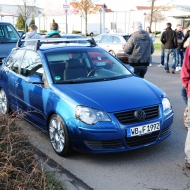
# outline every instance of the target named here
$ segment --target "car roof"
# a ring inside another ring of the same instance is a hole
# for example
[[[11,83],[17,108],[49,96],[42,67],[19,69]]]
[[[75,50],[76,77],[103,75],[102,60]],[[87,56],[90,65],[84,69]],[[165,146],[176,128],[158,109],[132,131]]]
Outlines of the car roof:
[[[131,34],[127,33],[103,33],[99,35],[111,35],[124,36],[129,36]]]
[[[0,24],[6,24],[13,25],[9,22],[0,21]]]

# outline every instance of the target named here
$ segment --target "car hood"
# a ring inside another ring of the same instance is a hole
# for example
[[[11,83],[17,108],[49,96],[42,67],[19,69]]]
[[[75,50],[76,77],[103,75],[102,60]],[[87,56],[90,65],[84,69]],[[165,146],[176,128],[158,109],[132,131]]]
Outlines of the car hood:
[[[59,88],[60,93],[64,93],[68,98],[70,98],[76,102],[76,104],[81,105],[92,107],[98,109],[104,110],[108,112],[113,112],[140,107],[144,107],[161,103],[161,98],[165,93],[157,87],[151,83],[143,79],[136,77],[130,77],[128,78],[109,81],[78,84],[55,85],[58,90]]]

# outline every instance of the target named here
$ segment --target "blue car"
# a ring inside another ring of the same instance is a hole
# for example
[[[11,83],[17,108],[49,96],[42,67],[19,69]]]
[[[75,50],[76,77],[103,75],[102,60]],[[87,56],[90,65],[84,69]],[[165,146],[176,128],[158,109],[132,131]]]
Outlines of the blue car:
[[[75,44],[62,42],[63,39],[54,43],[49,40],[47,44],[42,38],[33,46],[19,47],[19,43],[4,61],[0,70],[0,109],[3,114],[18,111],[24,113],[24,119],[31,123],[35,126],[48,133],[53,148],[58,155],[63,156],[67,156],[74,150],[95,153],[120,152],[136,149],[155,144],[167,138],[171,133],[171,126],[173,122],[173,111],[168,98],[164,92],[156,86],[146,80],[136,76],[123,64],[116,58],[106,51],[92,43],[93,39],[83,44]]]

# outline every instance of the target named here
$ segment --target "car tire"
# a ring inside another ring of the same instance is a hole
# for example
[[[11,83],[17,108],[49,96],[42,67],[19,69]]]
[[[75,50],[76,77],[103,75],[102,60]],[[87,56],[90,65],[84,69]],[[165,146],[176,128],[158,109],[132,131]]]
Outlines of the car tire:
[[[110,50],[109,53],[113,55],[115,58],[116,56],[116,55],[114,51],[112,50]]]
[[[93,31],[92,33],[91,31],[90,36],[93,37],[94,35]]]
[[[49,132],[50,141],[53,148],[56,153],[61,156],[67,156],[72,153],[72,148],[67,128],[60,116],[56,114],[53,114],[50,119],[49,122],[48,126]]]
[[[0,112],[3,114],[8,114],[10,112],[10,108],[8,99],[4,90],[2,89],[0,89]]]

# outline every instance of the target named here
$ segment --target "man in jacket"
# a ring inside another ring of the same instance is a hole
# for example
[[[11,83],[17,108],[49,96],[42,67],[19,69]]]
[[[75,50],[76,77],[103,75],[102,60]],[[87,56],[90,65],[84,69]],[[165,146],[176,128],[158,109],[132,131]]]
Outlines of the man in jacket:
[[[190,46],[188,46],[185,53],[183,64],[181,71],[181,80],[183,85],[186,90],[188,99],[188,101],[187,105],[188,105],[187,109],[188,109],[186,121],[186,126],[188,130],[185,145],[185,152],[186,158],[185,156],[186,163],[186,167],[190,169],[190,110],[189,112],[190,108],[190,76]]]
[[[128,53],[128,63],[132,66],[134,67],[134,73],[142,78],[143,78],[147,71],[147,67],[149,64],[151,54],[154,52],[154,48],[152,40],[147,32],[142,29],[142,23],[138,22],[134,22],[133,25],[133,31],[134,31],[125,46],[124,51],[127,55]]]
[[[31,24],[33,25],[30,25],[29,30],[31,30],[27,33],[26,34],[25,40],[26,38],[26,40],[29,39],[27,40],[32,39],[40,39],[41,37],[41,35],[37,33],[37,29],[38,29],[36,25],[35,24]],[[24,46],[35,45],[35,41],[25,41]]]
[[[160,41],[161,39],[162,44],[164,44],[164,61],[166,73],[167,73],[171,72],[169,70],[169,66],[168,61],[169,63],[168,59],[170,54],[171,54],[173,60],[172,63],[173,63],[172,66],[172,73],[175,74],[176,65],[176,61],[175,50],[177,43],[176,32],[172,30],[171,25],[172,27],[171,23],[167,23],[166,26],[166,31],[163,32]]]

